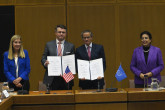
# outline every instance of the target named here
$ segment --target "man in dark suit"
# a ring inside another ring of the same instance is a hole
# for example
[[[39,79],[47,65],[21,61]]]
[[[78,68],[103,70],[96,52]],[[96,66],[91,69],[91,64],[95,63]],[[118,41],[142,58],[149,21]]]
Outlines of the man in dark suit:
[[[100,58],[104,59],[103,60],[103,68],[105,72],[106,67],[106,63],[105,58],[104,49],[102,45],[100,45],[92,43],[93,35],[91,31],[87,30],[86,30],[82,32],[81,35],[82,38],[84,42],[84,45],[83,45],[76,49],[76,59],[87,60],[89,61],[92,60]],[[84,79],[86,78],[80,79],[79,80],[79,87],[81,87],[83,89],[97,89],[98,87],[98,82],[99,80],[100,89],[103,89],[104,83],[104,78],[100,77],[98,77],[97,80],[92,80],[94,81],[88,80]]]
[[[67,55],[74,54],[75,50],[75,48],[73,44],[66,41],[65,42],[66,33],[67,35],[67,30],[66,26],[62,25],[57,25],[55,29],[55,31],[56,39],[51,41],[46,44],[44,52],[42,56],[41,62],[44,67],[46,70],[44,77],[43,83],[47,85],[49,84],[51,90],[63,90],[72,89],[73,84],[74,84],[73,80],[71,81],[67,84],[63,78],[64,77],[58,76],[48,76],[48,71],[47,67],[49,63],[48,59],[47,61],[47,56],[63,56]]]

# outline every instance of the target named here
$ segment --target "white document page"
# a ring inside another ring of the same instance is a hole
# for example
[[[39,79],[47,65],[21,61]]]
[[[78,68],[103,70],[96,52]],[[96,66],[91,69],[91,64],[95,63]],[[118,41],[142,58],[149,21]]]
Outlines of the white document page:
[[[72,74],[76,74],[75,67],[75,55],[74,54],[72,55],[62,56],[62,64],[63,72],[64,74],[67,66],[68,66],[70,70],[72,73]]]
[[[48,76],[58,76],[62,75],[61,62],[61,56],[47,56],[47,60],[49,61],[48,68]]]
[[[90,62],[90,66],[91,76],[91,80],[95,80],[96,79],[100,76],[100,77],[104,77],[103,65],[103,61],[102,58],[98,58],[100,59],[92,60]]]
[[[78,78],[80,79],[85,78],[86,80],[90,80],[90,76],[89,65],[89,61],[82,60],[78,59],[77,61],[78,69]]]

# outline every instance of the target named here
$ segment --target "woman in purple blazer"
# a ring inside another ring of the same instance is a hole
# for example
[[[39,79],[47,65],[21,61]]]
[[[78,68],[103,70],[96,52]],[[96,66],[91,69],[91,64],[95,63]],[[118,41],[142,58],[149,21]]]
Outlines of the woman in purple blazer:
[[[142,42],[142,46],[137,48],[134,50],[132,58],[130,67],[131,71],[135,74],[135,78],[134,82],[135,84],[135,88],[143,88],[144,86],[144,75],[148,75],[148,82],[150,85],[151,81],[151,78],[156,78],[160,81],[161,81],[161,77],[160,73],[163,69],[164,68],[164,64],[163,62],[161,50],[157,47],[151,46],[152,36],[149,31],[145,31],[141,33],[140,36]]]

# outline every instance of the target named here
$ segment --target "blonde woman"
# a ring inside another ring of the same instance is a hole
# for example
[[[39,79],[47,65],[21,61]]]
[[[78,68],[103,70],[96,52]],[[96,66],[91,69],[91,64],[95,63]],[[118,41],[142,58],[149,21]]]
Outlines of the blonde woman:
[[[14,88],[15,91],[23,89],[29,91],[30,84],[29,83],[30,64],[30,61],[29,56],[27,50],[23,50],[23,46],[21,40],[21,36],[19,35],[15,35],[10,39],[9,51],[5,52],[4,55],[4,73],[6,77],[8,82],[9,82],[9,86],[10,88]]]

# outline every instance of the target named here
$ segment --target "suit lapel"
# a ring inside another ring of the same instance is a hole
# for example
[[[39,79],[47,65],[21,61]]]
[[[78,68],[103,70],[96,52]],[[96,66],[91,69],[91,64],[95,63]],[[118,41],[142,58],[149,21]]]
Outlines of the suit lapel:
[[[66,51],[68,46],[68,44],[66,40],[64,43],[64,47],[63,50],[64,48],[63,52],[63,56],[66,55]]]
[[[91,54],[91,60],[95,59],[94,58],[95,46],[96,45],[92,43]]]
[[[85,60],[86,59],[88,59],[89,61],[89,59],[86,47],[85,48],[85,44],[82,49],[83,49],[84,53]]]
[[[53,52],[56,57],[57,55],[57,48],[56,41],[55,39],[53,44],[54,46],[53,47],[54,49],[53,50],[55,51]]]

